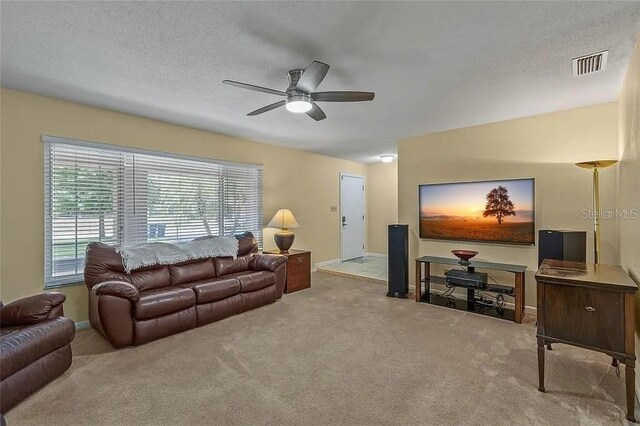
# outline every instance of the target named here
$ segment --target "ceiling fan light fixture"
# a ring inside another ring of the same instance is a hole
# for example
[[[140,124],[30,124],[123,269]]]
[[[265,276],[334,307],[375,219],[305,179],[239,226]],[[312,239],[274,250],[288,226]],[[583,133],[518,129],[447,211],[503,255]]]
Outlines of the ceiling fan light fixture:
[[[311,110],[312,106],[310,96],[302,94],[294,94],[296,95],[291,95],[287,98],[285,107],[289,111],[295,113],[305,113]]]
[[[304,113],[310,111],[312,107],[311,103],[310,103],[306,101],[294,101],[286,103],[286,109],[291,112],[296,113]]]
[[[283,99],[250,112],[246,116],[257,116],[284,106],[289,112],[298,113],[304,113],[315,121],[321,121],[327,118],[322,109],[317,102],[355,102],[370,101],[374,99],[375,93],[371,92],[349,91],[333,91],[315,92],[316,88],[324,79],[330,67],[326,64],[318,61],[313,61],[307,68],[290,70],[288,74],[289,85],[286,91],[282,91],[232,80],[222,80],[223,84],[259,92],[283,97]]]

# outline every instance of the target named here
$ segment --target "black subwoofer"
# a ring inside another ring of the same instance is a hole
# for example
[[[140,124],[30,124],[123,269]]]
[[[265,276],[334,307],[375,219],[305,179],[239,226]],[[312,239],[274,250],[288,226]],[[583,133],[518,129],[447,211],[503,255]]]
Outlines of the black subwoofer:
[[[388,297],[393,297],[408,298],[408,260],[409,256],[408,249],[408,225],[393,224],[388,226]]]
[[[586,262],[586,231],[550,230],[540,230],[538,245],[539,249],[538,264],[540,265],[544,259],[549,259],[564,260],[582,262]]]

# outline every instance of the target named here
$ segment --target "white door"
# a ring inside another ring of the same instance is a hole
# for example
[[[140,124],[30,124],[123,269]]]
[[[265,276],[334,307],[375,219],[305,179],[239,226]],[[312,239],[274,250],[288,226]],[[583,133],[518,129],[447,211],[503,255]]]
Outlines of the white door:
[[[341,239],[342,249],[342,255],[341,257],[343,261],[365,256],[365,222],[364,213],[365,209],[364,202],[364,178],[360,176],[356,176],[340,173],[340,208],[342,235]]]

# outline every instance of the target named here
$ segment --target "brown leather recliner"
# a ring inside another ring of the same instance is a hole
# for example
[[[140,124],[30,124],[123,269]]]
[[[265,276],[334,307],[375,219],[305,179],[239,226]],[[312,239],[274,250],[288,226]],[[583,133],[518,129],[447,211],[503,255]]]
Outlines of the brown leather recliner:
[[[70,344],[75,335],[75,325],[73,321],[63,316],[63,309],[62,305],[65,300],[65,295],[58,293],[44,293],[14,301],[6,305],[0,304],[0,412],[5,413],[34,392],[65,372],[71,365],[72,357]]]
[[[100,243],[89,243],[86,250],[85,283],[89,291],[89,317],[91,325],[99,332],[116,348],[132,345],[138,345],[179,332],[219,320],[275,301],[283,295],[286,277],[286,256],[258,254],[258,247],[255,239],[251,233],[238,234],[239,246],[237,258],[208,258],[175,264],[136,269],[127,274],[122,263],[122,258],[113,247]]]

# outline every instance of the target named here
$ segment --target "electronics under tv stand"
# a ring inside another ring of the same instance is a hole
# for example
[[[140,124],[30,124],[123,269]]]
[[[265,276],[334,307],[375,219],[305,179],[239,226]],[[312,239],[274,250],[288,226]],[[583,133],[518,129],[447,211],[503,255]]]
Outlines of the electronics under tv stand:
[[[470,261],[468,265],[462,266],[457,258],[453,258],[430,256],[424,256],[415,260],[416,264],[416,301],[462,310],[521,323],[524,317],[525,295],[525,276],[526,266],[478,261]],[[486,271],[499,271],[514,273],[514,286],[506,286],[485,280],[476,272],[476,268]],[[431,284],[447,285],[458,288],[467,288],[467,300],[458,298],[451,295],[447,296],[432,292]],[[482,293],[511,296],[515,298],[514,309],[497,306],[495,302],[489,304],[483,300]],[[450,277],[431,275],[431,264],[449,265],[464,271],[453,279]]]

